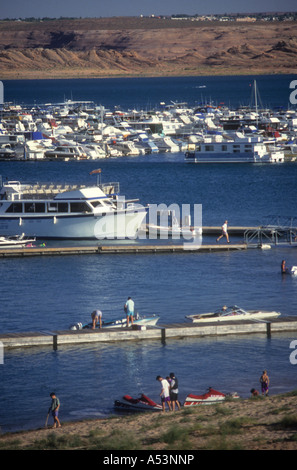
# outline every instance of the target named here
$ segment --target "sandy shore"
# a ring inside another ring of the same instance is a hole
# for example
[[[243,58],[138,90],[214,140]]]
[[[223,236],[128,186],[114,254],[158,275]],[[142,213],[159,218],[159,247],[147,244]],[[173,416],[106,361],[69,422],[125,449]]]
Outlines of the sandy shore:
[[[297,391],[286,395],[259,398],[230,400],[218,405],[184,408],[180,411],[160,413],[152,413],[118,416],[105,419],[87,420],[76,422],[63,422],[63,412],[61,411],[62,428],[54,429],[50,427],[23,432],[1,434],[0,439],[0,449],[33,450],[63,449],[76,450],[149,450],[154,451],[185,450],[297,450]]]

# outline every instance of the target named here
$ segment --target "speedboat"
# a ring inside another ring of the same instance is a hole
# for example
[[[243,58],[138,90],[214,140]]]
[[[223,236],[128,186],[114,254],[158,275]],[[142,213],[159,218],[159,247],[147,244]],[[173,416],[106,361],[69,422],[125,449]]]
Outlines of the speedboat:
[[[215,390],[211,387],[209,387],[209,389],[204,394],[200,395],[188,394],[185,399],[184,406],[185,406],[208,405],[221,403],[221,402],[226,400],[226,398],[239,398],[239,396],[236,392],[229,394],[225,394],[221,392]]]
[[[150,316],[140,316],[138,313],[134,318],[133,322],[133,326],[139,327],[154,326],[156,325],[159,319],[159,316],[154,314]],[[121,319],[111,320],[106,321],[102,320],[102,328],[118,328],[127,327],[127,321],[126,317]],[[77,323],[69,327],[72,330],[79,330],[92,328],[92,323],[83,324],[81,323]],[[99,325],[97,325],[95,329],[99,329]]]
[[[20,235],[12,236],[8,237],[0,236],[0,248],[10,248],[15,247],[15,248],[27,246],[32,246],[32,243],[36,241],[36,238],[32,238],[26,237],[24,233]]]
[[[235,305],[229,307],[225,306],[221,308],[214,312],[191,315],[188,315],[185,317],[195,323],[208,322],[234,321],[243,320],[255,320],[253,321],[262,320],[268,320],[278,318],[282,313],[274,311],[256,310],[249,310],[247,311]]]
[[[28,236],[45,239],[88,239],[92,240],[136,238],[137,232],[146,215],[147,209],[140,204],[136,204],[134,200],[127,200],[119,194],[119,183],[107,183],[91,186],[79,185],[37,184],[22,184],[18,181],[9,181],[3,184],[0,177],[0,233],[4,236],[19,235],[25,232]],[[93,173],[101,171],[93,169]]]
[[[126,411],[162,411],[162,406],[156,403],[145,395],[141,394],[138,398],[133,398],[129,395],[123,396],[121,400],[115,400],[114,407],[119,410]]]

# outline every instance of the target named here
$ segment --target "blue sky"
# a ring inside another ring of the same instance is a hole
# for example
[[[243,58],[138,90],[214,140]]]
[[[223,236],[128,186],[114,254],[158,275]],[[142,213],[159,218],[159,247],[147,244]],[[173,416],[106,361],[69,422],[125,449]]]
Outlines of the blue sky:
[[[273,11],[297,11],[297,4],[296,0],[248,0],[250,1],[234,0],[159,0],[7,0],[0,0],[0,18],[51,17],[59,18],[60,16],[73,17],[105,17],[118,16],[161,15],[167,15],[183,13],[188,14],[235,13]]]

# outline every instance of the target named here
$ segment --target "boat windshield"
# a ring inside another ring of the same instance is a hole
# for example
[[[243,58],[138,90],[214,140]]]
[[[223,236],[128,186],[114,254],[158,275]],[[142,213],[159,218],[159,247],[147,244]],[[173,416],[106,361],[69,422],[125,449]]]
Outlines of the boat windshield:
[[[235,305],[233,306],[228,306],[230,307],[225,306],[220,309],[216,312],[221,316],[229,316],[240,315],[244,315],[248,313],[239,307]]]

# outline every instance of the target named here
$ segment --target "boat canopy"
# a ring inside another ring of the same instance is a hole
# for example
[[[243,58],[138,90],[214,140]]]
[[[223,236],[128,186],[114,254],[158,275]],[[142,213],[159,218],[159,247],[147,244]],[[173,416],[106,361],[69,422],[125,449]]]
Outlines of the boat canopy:
[[[102,198],[107,199],[107,198],[106,194],[97,186],[93,186],[95,187],[89,187],[77,189],[75,190],[67,191],[57,194],[54,199],[56,200],[65,199],[95,199]]]

